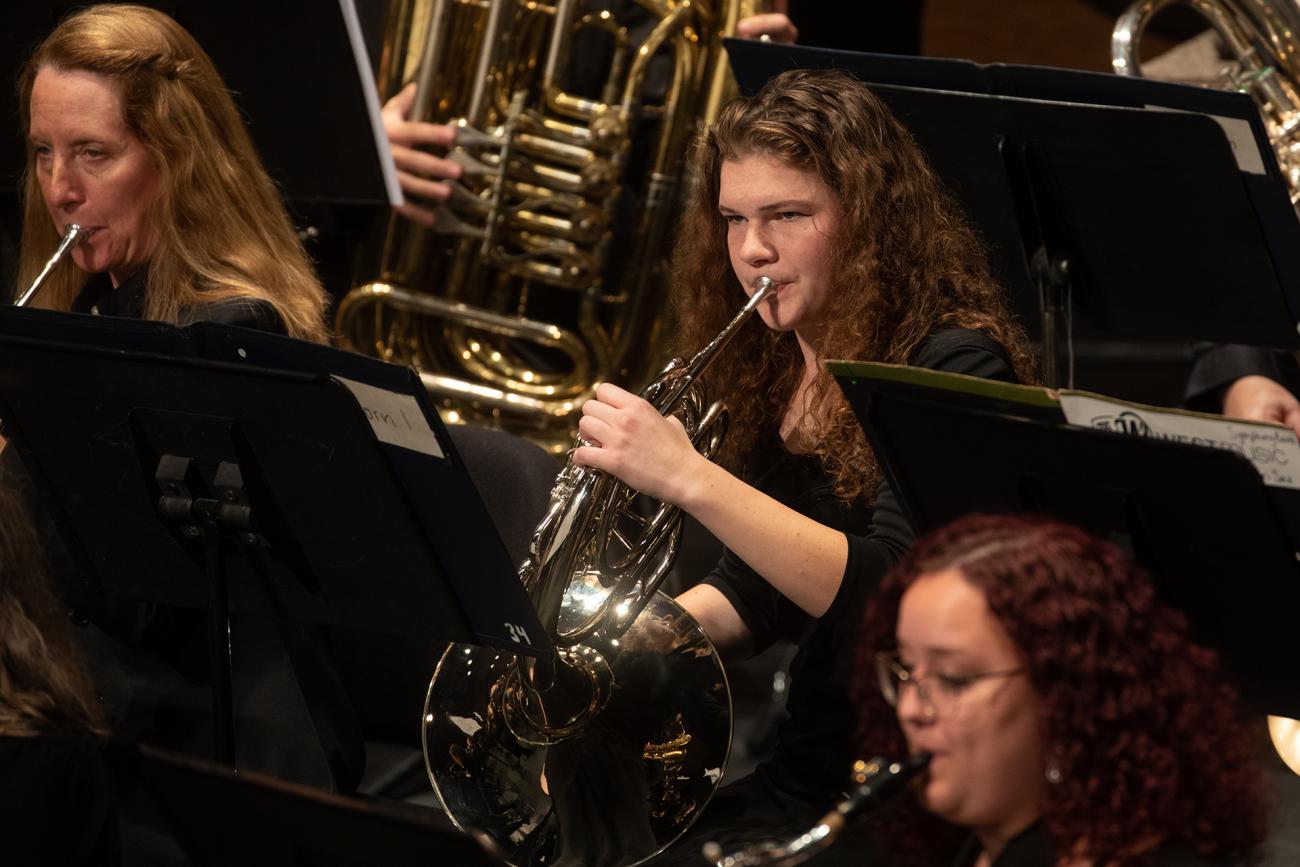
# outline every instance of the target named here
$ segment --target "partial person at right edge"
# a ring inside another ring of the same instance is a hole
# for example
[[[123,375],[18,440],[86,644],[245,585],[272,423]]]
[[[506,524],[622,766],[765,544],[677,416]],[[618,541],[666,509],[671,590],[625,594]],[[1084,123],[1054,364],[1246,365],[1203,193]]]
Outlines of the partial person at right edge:
[[[1300,435],[1300,375],[1300,367],[1294,354],[1266,348],[1235,344],[1205,344],[1193,346],[1193,364],[1185,394],[1185,402],[1189,408],[1203,412],[1218,413],[1234,418],[1285,425]]]

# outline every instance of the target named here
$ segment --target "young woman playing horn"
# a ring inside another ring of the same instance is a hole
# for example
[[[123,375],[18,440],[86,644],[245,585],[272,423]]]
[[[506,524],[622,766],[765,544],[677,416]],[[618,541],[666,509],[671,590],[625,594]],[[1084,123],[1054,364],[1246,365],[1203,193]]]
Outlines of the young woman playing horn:
[[[700,142],[695,157],[697,183],[681,230],[672,285],[682,353],[687,356],[721,330],[760,275],[777,281],[777,290],[708,370],[704,385],[732,410],[731,433],[721,465],[709,464],[694,451],[678,421],[663,418],[637,396],[607,383],[585,407],[579,431],[592,444],[576,449],[575,461],[612,473],[639,490],[682,507],[722,540],[728,551],[710,575],[679,598],[725,655],[741,656],[785,637],[798,644],[787,711],[777,750],[752,776],[721,791],[692,836],[675,848],[690,858],[703,838],[729,845],[805,827],[847,787],[852,754],[851,659],[862,603],[913,536],[849,408],[823,365],[826,358],[846,358],[903,363],[1009,381],[1033,377],[1026,342],[988,268],[981,245],[903,127],[864,85],[840,71],[791,71],[776,77],[755,96],[729,104]]]

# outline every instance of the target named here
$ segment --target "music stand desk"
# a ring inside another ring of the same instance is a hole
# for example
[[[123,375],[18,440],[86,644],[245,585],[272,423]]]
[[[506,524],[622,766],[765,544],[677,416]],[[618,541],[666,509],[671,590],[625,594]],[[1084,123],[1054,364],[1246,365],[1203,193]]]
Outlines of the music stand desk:
[[[413,370],[300,341],[207,322],[181,329],[158,323],[3,307],[0,311],[0,419],[81,574],[63,590],[67,602],[92,614],[116,598],[210,611],[214,694],[228,678],[229,608],[260,593],[290,621],[346,631],[490,645],[530,654],[549,654],[552,649],[473,483]],[[230,698],[213,694],[219,721]]]
[[[128,785],[139,785],[187,855],[201,867],[284,867],[363,867],[380,864],[390,867],[423,867],[430,864],[454,864],[458,867],[486,867],[504,864],[475,839],[429,817],[430,810],[401,804],[339,796],[256,773],[242,772],[140,746],[134,755],[118,760],[119,774],[134,778]]]
[[[1270,713],[1294,717],[1300,714],[1300,689],[1293,674],[1300,655],[1294,640],[1300,593],[1296,561],[1296,492],[1266,488],[1257,470],[1241,455],[1223,449],[1100,431],[1067,425],[1040,388],[1041,400],[1020,400],[1015,388],[979,380],[968,393],[871,375],[872,365],[831,361],[832,368],[908,518],[918,533],[926,533],[969,513],[1050,513],[1123,545],[1151,572],[1165,600],[1186,613],[1196,638],[1219,651],[1246,698]]]

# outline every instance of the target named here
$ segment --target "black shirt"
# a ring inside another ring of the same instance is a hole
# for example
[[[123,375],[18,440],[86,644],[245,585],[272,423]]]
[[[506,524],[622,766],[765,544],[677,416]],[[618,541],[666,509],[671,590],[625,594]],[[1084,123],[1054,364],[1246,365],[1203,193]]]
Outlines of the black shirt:
[[[144,317],[146,295],[148,287],[148,266],[139,269],[130,277],[115,288],[108,274],[97,274],[90,277],[70,307],[72,312],[137,319]],[[181,324],[207,322],[244,327],[279,334],[286,334],[285,324],[273,304],[263,299],[244,296],[223,299],[199,305],[183,311]]]
[[[1193,364],[1183,398],[1189,408],[1202,412],[1221,413],[1224,395],[1228,387],[1238,379],[1251,375],[1263,376],[1276,381],[1294,394],[1300,395],[1300,369],[1294,354],[1272,349],[1236,344],[1201,343],[1193,346]]]
[[[1054,867],[1058,862],[1045,829],[1041,822],[1037,822],[1009,841],[989,867]],[[1191,846],[1181,842],[1165,843],[1139,860],[1128,862],[1145,867],[1228,867],[1233,861],[1211,860],[1197,854]],[[972,836],[967,842],[953,867],[972,867],[978,860],[981,850],[978,840]]]
[[[112,784],[98,744],[87,738],[47,735],[38,737],[0,737],[0,823],[5,863],[36,865],[106,865],[118,862],[118,845]]]
[[[729,549],[704,582],[718,589],[734,607],[752,635],[756,652],[784,637],[799,647],[791,665],[791,685],[787,705],[788,719],[781,725],[776,754],[758,768],[776,788],[796,799],[828,806],[847,788],[854,753],[852,745],[854,710],[851,697],[852,667],[859,622],[868,595],[913,540],[914,533],[886,482],[880,485],[874,509],[848,507],[834,495],[833,485],[815,458],[781,452],[752,484],[771,497],[823,524],[846,533],[849,545],[845,574],[832,605],[821,618],[813,618],[782,595]],[[912,365],[1014,383],[1015,374],[1002,348],[989,337],[971,330],[954,328],[937,331],[917,349]]]

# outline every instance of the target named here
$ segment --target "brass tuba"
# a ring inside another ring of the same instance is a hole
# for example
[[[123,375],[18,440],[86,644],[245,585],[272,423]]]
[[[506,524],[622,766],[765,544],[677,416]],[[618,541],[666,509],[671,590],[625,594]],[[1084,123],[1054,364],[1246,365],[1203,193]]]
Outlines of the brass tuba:
[[[629,507],[636,493],[609,475],[569,462],[558,478],[547,513],[535,533],[519,575],[558,651],[554,660],[534,660],[493,649],[452,644],[441,657],[429,687],[422,726],[426,766],[439,799],[457,827],[491,837],[513,865],[626,865],[640,862],[662,850],[687,829],[707,803],[720,780],[730,748],[730,694],[720,661],[706,634],[686,611],[657,589],[676,555],[682,514],[662,503],[649,519]],[[775,285],[761,277],[755,293],[728,326],[687,364],[676,358],[642,393],[661,413],[678,415],[699,452],[711,458],[726,434],[726,412],[718,404],[706,405],[697,381],[704,368]]]
[[[1222,84],[1223,88],[1249,93],[1257,103],[1289,189],[1293,205],[1300,205],[1300,90],[1300,5],[1294,0],[1185,0],[1209,22],[1240,67],[1225,74]],[[1111,53],[1114,72],[1127,75],[1141,75],[1140,40],[1150,19],[1162,9],[1181,0],[1140,0],[1129,7],[1117,21],[1112,34]]]
[[[432,232],[395,216],[390,219],[377,278],[355,289],[340,302],[335,325],[340,346],[415,366],[448,419],[505,427],[561,453],[572,436],[578,410],[598,382],[643,383],[664,323],[663,273],[687,142],[720,101],[729,75],[720,40],[755,0],[395,0],[390,10],[379,74],[381,92],[389,96],[412,78],[419,84],[412,117],[456,125],[459,134],[449,156],[465,169]]]

